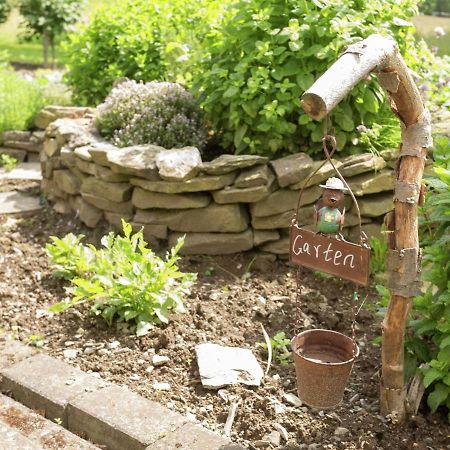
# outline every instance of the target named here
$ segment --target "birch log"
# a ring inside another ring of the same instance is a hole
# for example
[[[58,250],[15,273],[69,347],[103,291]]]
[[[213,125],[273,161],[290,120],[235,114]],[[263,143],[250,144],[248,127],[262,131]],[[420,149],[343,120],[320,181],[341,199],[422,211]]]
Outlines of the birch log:
[[[382,377],[380,387],[380,400],[382,413],[395,415],[400,422],[404,420],[406,415],[406,390],[404,380],[404,333],[413,298],[418,292],[420,266],[420,255],[418,234],[417,206],[427,149],[432,145],[430,118],[429,113],[425,109],[418,90],[399,52],[395,41],[379,35],[372,35],[365,40],[350,46],[344,53],[314,84],[302,97],[302,108],[313,118],[319,120],[325,117],[359,81],[364,80],[372,71],[376,74],[379,81],[389,94],[392,110],[398,116],[402,130],[402,140],[397,168],[394,198],[395,202],[394,218],[395,222],[393,245],[388,254],[389,285],[391,297],[387,313],[383,323],[382,364]]]

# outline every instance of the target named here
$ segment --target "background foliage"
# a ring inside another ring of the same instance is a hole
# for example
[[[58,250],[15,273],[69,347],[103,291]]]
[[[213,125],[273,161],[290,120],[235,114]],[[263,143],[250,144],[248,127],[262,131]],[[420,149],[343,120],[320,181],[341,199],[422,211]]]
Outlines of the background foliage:
[[[272,155],[281,150],[298,151],[300,142],[309,153],[314,153],[322,136],[322,125],[311,120],[300,108],[299,97],[336,59],[345,47],[373,33],[392,35],[400,45],[402,53],[410,55],[408,59],[413,63],[416,55],[412,24],[407,20],[417,12],[414,0],[379,0],[338,2],[329,0],[313,0],[301,2],[294,0],[242,0],[236,6],[237,12],[226,20],[221,28],[211,33],[207,44],[211,49],[211,55],[197,85],[204,97],[204,106],[225,147],[236,146],[237,151]],[[359,144],[359,137],[354,129],[362,123],[369,129],[374,123],[389,125],[393,119],[384,101],[384,92],[373,79],[359,84],[335,110],[332,116],[337,132],[338,148],[342,151],[348,143]]]
[[[9,14],[11,9],[10,5],[9,0],[0,0],[0,23],[1,23],[5,22],[8,17]]]

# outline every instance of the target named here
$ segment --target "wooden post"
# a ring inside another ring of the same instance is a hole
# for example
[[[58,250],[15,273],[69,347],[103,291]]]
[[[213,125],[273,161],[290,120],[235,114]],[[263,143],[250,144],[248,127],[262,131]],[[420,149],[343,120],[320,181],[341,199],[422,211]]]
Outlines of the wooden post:
[[[319,120],[325,117],[358,82],[364,79],[372,72],[376,74],[380,83],[388,92],[393,112],[398,116],[402,130],[402,142],[397,167],[394,197],[395,205],[394,214],[391,221],[393,236],[388,254],[389,287],[391,295],[389,306],[383,323],[382,362],[382,373],[380,389],[380,400],[382,413],[393,415],[401,422],[406,418],[406,391],[404,379],[404,336],[407,319],[411,308],[413,297],[419,293],[420,252],[419,248],[417,210],[423,172],[427,149],[432,145],[430,117],[429,112],[425,109],[418,90],[398,50],[397,44],[391,39],[378,35],[371,35],[366,39],[349,47],[344,53],[314,84],[302,97],[302,108],[313,118]]]

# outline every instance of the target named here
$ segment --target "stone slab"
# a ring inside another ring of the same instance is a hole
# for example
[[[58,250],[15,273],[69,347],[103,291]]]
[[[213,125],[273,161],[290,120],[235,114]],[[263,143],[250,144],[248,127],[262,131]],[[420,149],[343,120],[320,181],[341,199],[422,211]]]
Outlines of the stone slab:
[[[236,170],[254,166],[260,164],[265,164],[268,162],[268,158],[255,155],[234,155],[224,154],[210,162],[203,163],[201,167],[201,171],[210,175],[219,175],[228,173]]]
[[[3,132],[2,139],[4,141],[28,141],[31,137],[31,132],[29,131],[15,130],[9,130],[11,131],[7,131]]]
[[[353,157],[349,157],[342,162],[342,167],[340,171],[343,177],[349,177],[353,176],[367,172],[371,172],[380,170],[386,167],[386,162],[383,158],[379,156],[375,156],[369,153],[360,155]]]
[[[99,445],[104,445],[110,450],[144,450],[149,446],[170,433],[175,431],[186,423],[187,419],[155,402],[146,399],[132,392],[126,388],[113,385],[104,389],[85,394],[70,401],[68,408],[68,429],[77,434],[83,433],[85,437]]]
[[[61,144],[54,138],[48,137],[50,138],[46,138],[43,144],[43,150],[45,154],[49,157],[58,156],[56,155],[60,154],[61,148]]]
[[[200,152],[196,147],[184,147],[182,148],[172,149],[159,152],[156,157],[156,165],[158,169],[159,175],[163,180],[172,181],[183,181],[194,178],[197,174],[202,163]]]
[[[120,213],[126,215],[132,215],[134,210],[131,201],[121,202],[114,202],[105,198],[83,193],[82,194],[83,199],[92,205],[102,210],[111,212]]]
[[[11,338],[7,335],[0,335],[0,369],[6,368],[22,360],[32,356],[36,353],[36,349],[32,347],[25,345],[18,341]]]
[[[303,181],[310,172],[313,166],[313,159],[304,153],[297,153],[272,161],[270,163],[275,172],[280,187],[284,187],[298,183]]]
[[[71,168],[76,165],[76,160],[78,159],[72,150],[64,147],[61,150],[60,154],[60,158],[61,162],[65,167],[70,168]]]
[[[78,211],[80,221],[84,223],[87,227],[94,228],[99,224],[103,217],[103,211],[94,206],[81,198]]]
[[[87,150],[90,154],[94,162],[102,166],[109,166],[107,155],[110,152],[120,151],[120,149],[112,144],[105,142],[96,142],[91,145],[87,146]]]
[[[20,162],[24,162],[27,157],[27,152],[24,150],[17,149],[5,147],[0,147],[0,155],[5,154],[14,158],[18,161]]]
[[[185,255],[213,255],[230,254],[242,252],[249,250],[253,247],[253,236],[251,228],[241,233],[171,233],[169,236],[169,247],[174,246],[180,237],[185,236],[184,245],[180,250],[180,254]]]
[[[278,255],[287,255],[289,252],[290,245],[289,241],[289,237],[284,237],[280,239],[281,240],[266,243],[261,246],[261,250]]]
[[[127,183],[111,183],[107,182],[91,177],[83,180],[81,187],[81,193],[95,196],[103,198],[109,200],[113,202],[122,202],[130,200],[132,193],[132,187]]]
[[[252,187],[245,188],[241,188],[227,187],[221,190],[213,192],[212,194],[215,202],[220,204],[241,203],[251,203],[260,201],[265,198],[270,194],[270,190],[268,186],[264,185]]]
[[[230,445],[229,441],[225,438],[196,424],[186,423],[178,429],[164,437],[148,447],[146,450],[225,450]],[[238,448],[244,449],[240,445]]]
[[[260,386],[264,373],[261,367],[250,349],[224,346],[212,343],[197,344],[195,348],[200,375],[203,387],[210,389],[218,389],[225,386],[236,384],[244,384],[250,386]]]
[[[274,241],[278,240],[280,238],[280,234],[278,230],[253,230],[253,242],[255,247],[263,244],[267,242]]]
[[[113,183],[128,182],[130,177],[129,175],[113,172],[110,168],[102,166],[103,165],[95,164],[91,163],[93,172],[95,176],[104,181]]]
[[[246,230],[248,225],[248,215],[246,209],[238,204],[220,205],[212,203],[205,208],[201,208],[186,210],[137,210],[136,214],[133,221],[137,223],[161,225],[167,225],[170,230],[183,232],[228,233],[239,233]]]
[[[378,217],[383,215],[394,208],[393,196],[391,192],[385,193],[373,194],[365,196],[358,202],[360,210],[362,216],[371,217]],[[353,213],[357,213],[354,206],[351,211]]]
[[[94,450],[99,448],[84,440],[58,425],[57,424],[45,419],[40,415],[30,410],[19,403],[8,397],[0,395],[0,450],[50,449],[67,450]]]
[[[75,195],[80,192],[81,180],[74,174],[69,170],[55,170],[53,173],[53,178],[57,186],[63,191],[69,193],[67,194]]]
[[[2,392],[10,392],[17,401],[32,409],[45,411],[45,418],[52,420],[60,418],[65,427],[67,423],[66,409],[69,400],[90,390],[96,390],[105,386],[105,382],[61,361],[43,354],[38,354],[17,363],[9,367],[0,370],[1,379],[0,388]]]
[[[250,206],[252,216],[257,217],[263,217],[281,213],[296,209],[298,203],[300,191],[294,191],[287,189],[281,189],[272,193],[265,199]],[[322,193],[322,189],[317,186],[313,186],[304,190],[302,196],[301,206],[309,205],[317,201],[320,197]]]
[[[364,173],[347,179],[348,184],[355,196],[360,196],[387,191],[393,191],[394,187],[394,175],[393,171],[387,170],[382,170],[376,173],[370,172]]]
[[[269,216],[259,217],[252,217],[252,225],[254,229],[259,230],[268,230],[280,228],[288,228],[290,225],[296,211],[297,210],[292,210],[282,213]],[[313,205],[301,208],[300,213],[301,224],[308,224],[313,223],[314,217],[314,206]]]
[[[0,169],[0,179],[7,180],[34,180],[38,181],[42,180],[41,167],[39,162],[25,162],[17,165],[15,168],[8,172],[3,169]]]
[[[0,192],[0,214],[18,214],[29,213],[34,212],[39,210],[43,207],[40,203],[39,197],[34,197],[26,195],[16,191],[9,191],[7,192]]]
[[[141,187],[149,191],[171,194],[190,192],[212,191],[221,189],[232,184],[236,177],[236,173],[234,172],[228,174],[213,176],[205,176],[201,175],[193,179],[182,182],[152,181],[136,178],[132,178],[129,182],[133,185]]]
[[[267,185],[271,185],[274,178],[274,174],[268,166],[264,164],[265,165],[259,165],[245,169],[243,169],[236,179],[233,187],[240,188],[247,188],[251,187]]]
[[[289,186],[290,189],[295,190],[300,190],[303,186],[308,187],[316,185],[324,181],[330,177],[336,176],[336,173],[330,162],[327,161],[311,178],[305,185],[306,180],[309,175],[314,172],[317,168],[323,164],[323,160],[314,162],[312,167],[305,179],[300,181],[300,182]],[[338,170],[342,165],[340,161],[333,159],[332,161],[335,166]]]
[[[155,181],[160,180],[156,164],[156,155],[161,151],[166,150],[161,147],[154,145],[140,145],[142,146],[137,146],[121,148],[119,152],[108,152],[106,155],[108,164],[114,172],[116,172],[148,179]]]
[[[163,193],[151,192],[141,188],[137,187],[134,190],[132,197],[132,202],[135,207],[142,209],[152,209],[156,208],[161,209],[180,209],[203,208],[207,206],[211,201],[210,195],[206,193],[167,194]]]
[[[39,153],[42,148],[42,142],[37,142],[39,141],[31,139],[28,141],[21,141],[5,140],[3,144],[7,147],[15,148],[25,150],[29,152]]]

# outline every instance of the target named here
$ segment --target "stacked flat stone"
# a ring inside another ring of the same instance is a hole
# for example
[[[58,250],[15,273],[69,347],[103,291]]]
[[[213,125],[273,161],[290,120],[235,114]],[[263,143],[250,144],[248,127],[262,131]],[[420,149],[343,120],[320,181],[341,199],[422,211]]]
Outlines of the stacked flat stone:
[[[166,149],[153,145],[118,148],[102,139],[94,127],[92,117],[57,119],[48,126],[40,155],[43,177],[42,189],[46,197],[60,213],[76,212],[81,221],[90,227],[97,227],[103,220],[119,230],[122,217],[137,229],[144,227],[145,238],[154,247],[164,244],[172,246],[180,236],[185,236],[184,254],[227,254],[255,249],[284,257],[288,251],[288,229],[296,210],[300,190],[308,177],[321,164],[302,152],[272,161],[257,155],[223,155],[210,162],[203,162],[197,148]],[[362,216],[363,230],[369,235],[378,235],[384,214],[393,208],[393,171],[388,165],[397,156],[392,151],[384,152],[385,158],[364,154],[333,161],[339,168],[357,197]],[[300,213],[301,225],[310,226],[313,222],[314,204],[322,194],[319,185],[335,173],[330,163],[326,163],[305,186]],[[355,208],[348,195],[344,234],[352,238],[358,235],[358,221]]]

